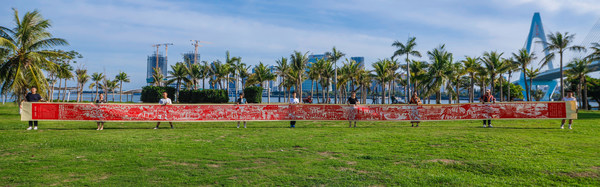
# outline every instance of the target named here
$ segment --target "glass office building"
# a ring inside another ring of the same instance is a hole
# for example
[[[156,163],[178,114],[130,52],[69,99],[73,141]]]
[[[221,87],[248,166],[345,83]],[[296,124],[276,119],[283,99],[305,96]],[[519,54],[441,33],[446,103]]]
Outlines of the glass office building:
[[[166,57],[159,53],[157,56],[157,54],[149,55],[147,58],[147,75],[146,82],[150,85],[153,81],[154,68],[160,68],[161,72],[164,76],[165,77],[167,76],[168,66]]]

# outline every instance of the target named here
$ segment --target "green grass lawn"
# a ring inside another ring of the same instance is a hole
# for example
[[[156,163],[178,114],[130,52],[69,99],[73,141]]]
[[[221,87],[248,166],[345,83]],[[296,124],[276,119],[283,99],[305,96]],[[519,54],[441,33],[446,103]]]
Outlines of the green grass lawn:
[[[519,186],[528,185],[551,186],[573,185],[600,186],[600,111],[581,112],[573,130],[559,129],[559,120],[527,120],[493,121],[494,128],[482,128],[481,121],[425,122],[418,128],[411,128],[408,122],[360,122],[358,128],[348,128],[346,122],[298,122],[295,129],[288,128],[289,122],[248,122],[248,129],[237,129],[234,122],[175,123],[176,129],[168,129],[168,124],[161,124],[163,129],[153,130],[153,123],[107,123],[104,131],[96,131],[95,122],[40,122],[40,130],[26,132],[27,122],[21,122],[15,104],[0,105],[0,186],[42,185],[143,186],[184,185],[215,185],[308,186],[325,185],[348,186],[386,185],[435,186],[450,185],[461,186],[470,185]]]

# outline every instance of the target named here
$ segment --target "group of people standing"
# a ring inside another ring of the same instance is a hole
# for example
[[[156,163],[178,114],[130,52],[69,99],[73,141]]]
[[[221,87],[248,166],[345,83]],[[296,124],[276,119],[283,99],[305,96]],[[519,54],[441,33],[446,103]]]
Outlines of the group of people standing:
[[[359,100],[356,96],[356,92],[353,91],[348,98],[346,104],[353,107],[351,115],[349,119],[349,127],[352,127],[353,122],[356,128],[357,121],[355,118],[357,110],[356,106],[360,104]],[[46,101],[37,92],[37,88],[33,87],[30,90],[31,92],[27,94],[21,102],[42,102]],[[496,100],[489,89],[487,89],[484,94],[479,99],[480,102],[484,104],[495,104]],[[408,104],[417,106],[422,105],[422,103],[416,92],[413,92]],[[410,121],[412,127],[419,127],[420,120],[418,122],[419,115],[418,110],[414,110],[411,114],[412,118],[417,120]],[[167,92],[163,92],[162,97],[159,101],[159,105],[171,105],[172,101],[168,96]],[[288,103],[294,107],[293,105],[300,104],[300,100],[296,97],[296,92],[293,92],[291,97]],[[104,94],[100,93],[98,98],[94,103],[98,105],[107,103]],[[38,130],[38,121],[32,120],[34,121],[29,121],[29,126],[27,130]],[[562,98],[563,101],[576,101],[572,91],[568,91],[567,96]],[[247,103],[243,93],[241,93],[235,103],[236,105],[245,104]],[[493,127],[490,119],[483,120],[483,127],[487,127],[489,128]],[[97,121],[97,130],[103,130],[105,121]],[[296,122],[295,120],[290,120],[290,128],[295,128]],[[245,129],[246,127],[246,121],[239,121],[237,123],[237,128],[240,127],[241,122],[243,122]],[[572,119],[569,119],[569,124],[568,128],[572,130]],[[563,119],[560,128],[564,130],[565,119]],[[158,121],[154,129],[158,129],[161,122]],[[172,130],[174,128],[173,123],[169,121]],[[22,104],[18,105],[22,110]],[[291,117],[295,118],[293,113]]]

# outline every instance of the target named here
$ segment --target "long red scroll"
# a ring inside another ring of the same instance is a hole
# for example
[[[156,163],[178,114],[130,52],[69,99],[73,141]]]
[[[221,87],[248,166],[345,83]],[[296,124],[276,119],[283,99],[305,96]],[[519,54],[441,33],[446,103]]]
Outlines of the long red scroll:
[[[507,119],[577,119],[575,102],[512,102],[510,103],[484,104],[409,105],[361,105],[357,106],[343,105],[328,105],[312,104],[288,105],[258,104],[236,105],[227,104],[211,105],[204,104],[184,105],[127,104],[106,104],[72,103],[24,103],[21,120],[25,121],[29,120],[90,121],[121,121],[125,122],[144,121],[186,121],[190,122],[209,121],[241,121],[302,120],[319,121],[328,120],[389,121],[406,121],[417,120],[424,121],[447,120]]]

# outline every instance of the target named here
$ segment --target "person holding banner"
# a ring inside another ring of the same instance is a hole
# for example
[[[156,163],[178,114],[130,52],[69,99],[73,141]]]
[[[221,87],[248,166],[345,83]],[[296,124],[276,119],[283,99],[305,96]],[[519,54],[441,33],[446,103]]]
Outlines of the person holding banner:
[[[567,97],[563,97],[562,100],[563,101],[575,101],[576,105],[577,110],[579,106],[579,104],[577,103],[577,99],[574,96],[573,92],[571,91],[567,91]],[[563,129],[564,129],[564,126],[566,119],[563,119],[560,128]],[[572,119],[569,119],[569,129],[572,129]]]
[[[36,87],[32,87],[31,90],[31,92],[26,94],[26,95],[19,106],[22,111],[22,102],[26,102],[24,101],[31,102],[38,102],[42,101],[43,103],[44,99],[38,94],[37,93],[37,89]],[[37,130],[38,128],[38,121],[29,121],[29,128],[28,126],[27,130]]]
[[[484,95],[481,96],[479,100],[484,104],[492,102],[494,105],[496,100],[494,97],[491,93],[491,90],[489,89],[487,89]],[[489,119],[485,120],[483,120],[483,126],[486,127],[486,121],[487,121],[487,127],[492,128],[491,121],[492,120]]]
[[[350,96],[347,100],[347,104],[349,105],[352,105],[352,108],[350,108],[349,125],[349,127],[352,127],[352,122],[354,122],[354,127],[356,127],[357,120],[356,122],[355,118],[356,120],[357,110],[357,105],[361,103],[360,102],[356,97],[356,92],[354,91],[351,92],[351,98]]]
[[[244,98],[244,94],[243,92],[239,94],[239,97],[236,102],[236,105],[245,104],[246,104],[246,99]],[[241,127],[240,126],[240,121],[238,121],[237,124],[237,128]],[[244,127],[245,129],[246,127],[246,121],[243,121]]]
[[[167,92],[163,92],[163,97],[164,98],[160,99],[159,104],[163,105],[164,106],[172,104],[172,102],[170,98],[168,98],[168,94]],[[157,124],[155,128],[153,129],[158,129],[161,122],[157,122]],[[169,123],[171,127],[172,130],[174,128],[173,123],[169,121]],[[167,113],[165,110],[165,117],[167,114]],[[164,118],[166,119],[166,117]]]
[[[420,99],[417,94],[417,92],[413,92],[413,96],[411,98],[409,102],[409,104],[415,104],[415,105],[411,112],[411,118],[414,119],[419,119],[420,117],[418,111],[418,105],[421,105],[422,103]],[[415,124],[416,122],[416,127],[420,127],[419,126],[420,121],[416,120],[412,120],[414,121],[411,121],[411,127],[415,127],[414,123]]]
[[[99,96],[99,98],[94,102],[98,105],[103,103],[107,103],[106,99],[104,98],[104,94],[100,93]],[[103,130],[104,124],[106,122],[102,121],[97,121],[97,130]]]
[[[293,92],[292,95],[292,99],[291,97],[289,101],[290,107],[291,111],[292,110],[290,113],[292,116],[292,118],[295,118],[294,113],[293,115],[295,108],[295,107],[291,105],[299,104],[299,100],[300,99],[296,98],[296,92]],[[295,128],[296,121],[290,121],[290,128]]]

